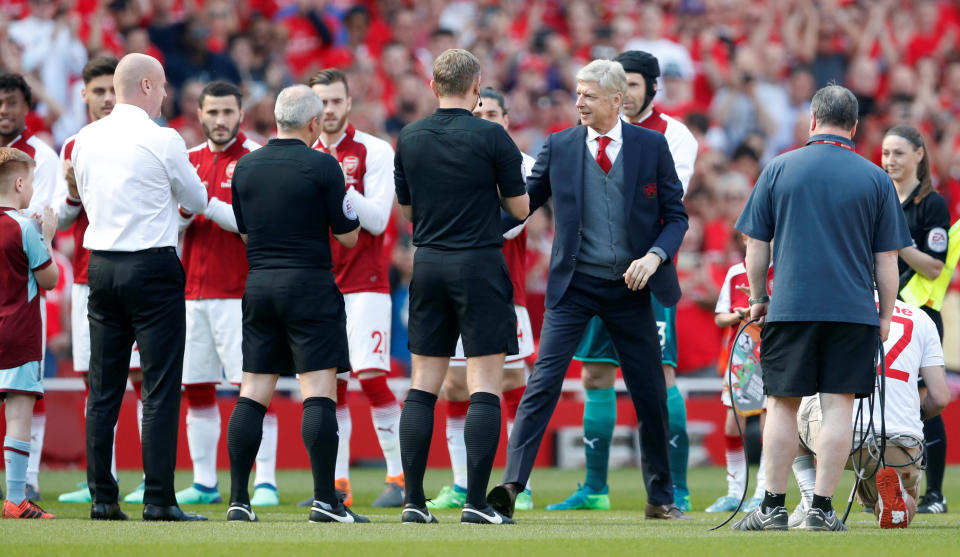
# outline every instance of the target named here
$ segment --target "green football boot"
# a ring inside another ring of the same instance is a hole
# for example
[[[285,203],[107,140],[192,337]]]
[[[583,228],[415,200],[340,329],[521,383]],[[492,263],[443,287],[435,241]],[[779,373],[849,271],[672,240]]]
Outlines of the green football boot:
[[[59,502],[70,503],[92,503],[92,497],[87,482],[80,482],[77,484],[78,490],[59,495],[58,500]]]
[[[443,487],[437,497],[431,500],[427,501],[427,508],[432,509],[446,509],[463,508],[466,501],[466,490],[455,485],[453,487],[447,486]]]
[[[556,510],[610,510],[610,505],[609,490],[608,486],[604,486],[602,490],[594,490],[588,486],[584,485],[578,484],[578,489],[569,497],[565,500],[559,503],[548,505],[544,508],[551,511]]]
[[[145,484],[142,480],[135,490],[124,497],[124,502],[127,503],[143,504],[143,501],[145,489]]]
[[[526,489],[518,494],[515,501],[515,510],[523,510],[525,511],[534,509],[534,506],[532,498],[532,493],[530,489]]]
[[[176,500],[179,505],[194,504],[214,504],[222,502],[222,498],[216,486],[210,488],[195,483],[190,487],[176,493]]]
[[[271,506],[278,506],[280,502],[279,499],[279,495],[276,487],[270,484],[264,483],[255,486],[253,495],[250,501],[250,506],[256,507]]]

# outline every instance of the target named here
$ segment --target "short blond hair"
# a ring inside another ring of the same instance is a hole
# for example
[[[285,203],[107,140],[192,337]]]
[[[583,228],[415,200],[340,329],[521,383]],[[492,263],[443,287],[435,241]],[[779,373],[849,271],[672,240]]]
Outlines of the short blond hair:
[[[576,80],[582,82],[590,82],[597,83],[601,90],[612,97],[618,93],[624,93],[627,88],[627,81],[625,71],[620,63],[604,59],[598,59],[591,62],[579,70],[576,75]]]
[[[7,193],[17,177],[21,177],[27,174],[36,164],[33,158],[19,149],[7,147],[0,147],[0,192]]]
[[[463,49],[448,49],[439,55],[433,64],[433,78],[438,96],[462,96],[468,93],[474,81],[480,74],[481,69],[479,60],[471,53]]]

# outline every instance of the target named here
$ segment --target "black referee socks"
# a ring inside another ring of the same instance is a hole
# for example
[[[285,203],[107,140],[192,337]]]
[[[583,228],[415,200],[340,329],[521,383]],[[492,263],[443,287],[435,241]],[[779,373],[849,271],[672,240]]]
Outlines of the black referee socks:
[[[329,397],[311,397],[304,400],[301,429],[302,438],[310,458],[314,482],[314,499],[335,507],[339,503],[334,489],[335,478],[335,468],[339,441],[336,414],[336,403]]]
[[[263,405],[251,399],[244,397],[239,397],[229,420],[227,437],[231,476],[231,491],[230,502],[249,504],[250,500],[248,489],[249,477],[261,442],[263,421],[267,408]]]
[[[470,403],[464,426],[464,438],[467,454],[467,471],[468,485],[466,502],[479,509],[486,508],[486,492],[498,445],[501,426],[501,409],[499,396],[485,392],[475,392],[470,397]]]
[[[423,486],[423,482],[434,424],[434,410],[437,399],[436,395],[422,390],[410,389],[402,408],[399,426],[399,438],[405,483],[405,503],[412,503],[422,508],[427,504]]]

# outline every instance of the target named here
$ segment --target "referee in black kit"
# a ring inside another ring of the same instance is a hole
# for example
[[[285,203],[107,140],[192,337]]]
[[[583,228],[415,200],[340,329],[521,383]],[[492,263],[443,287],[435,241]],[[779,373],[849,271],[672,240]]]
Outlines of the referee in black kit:
[[[405,523],[434,523],[438,520],[427,510],[423,482],[433,428],[434,407],[460,334],[462,338],[467,364],[467,381],[471,396],[464,431],[467,453],[468,491],[460,522],[501,524],[513,522],[487,506],[485,494],[499,439],[501,421],[499,396],[505,355],[518,353],[512,286],[502,254],[501,206],[514,218],[525,219],[530,208],[521,169],[522,155],[503,127],[471,115],[479,97],[480,65],[476,57],[462,48],[444,51],[434,62],[431,88],[440,103],[437,112],[404,128],[398,139],[395,160],[395,182],[398,201],[405,216],[413,222],[414,270],[410,288],[409,317],[409,346],[412,356],[412,382],[401,415],[399,435],[407,495],[401,519]]]
[[[309,518],[311,522],[370,522],[343,505],[335,493],[334,473],[338,444],[336,413],[336,373],[350,371],[344,301],[333,277],[329,234],[348,249],[357,243],[359,221],[345,194],[344,176],[335,158],[310,148],[321,132],[322,101],[304,84],[283,89],[276,100],[277,138],[239,160],[232,179],[233,207],[239,232],[246,243],[249,268],[242,304],[243,319],[242,332],[243,372],[240,394],[229,422],[227,439],[231,470],[231,494],[227,521],[246,522],[258,520],[251,508],[248,488],[249,476],[261,442],[263,418],[273,394],[279,375],[298,374],[303,398],[302,439],[309,455],[314,479],[314,497]]]

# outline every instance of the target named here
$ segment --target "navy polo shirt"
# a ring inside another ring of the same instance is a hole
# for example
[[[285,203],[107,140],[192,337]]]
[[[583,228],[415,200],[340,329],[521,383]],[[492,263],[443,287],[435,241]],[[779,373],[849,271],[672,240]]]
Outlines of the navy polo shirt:
[[[815,135],[804,147],[778,156],[765,167],[736,225],[737,229],[755,239],[773,242],[773,263],[776,270],[767,321],[819,321],[857,323],[876,326],[880,323],[874,297],[874,253],[896,250],[912,245],[912,241],[893,183],[884,171],[852,150],[853,144],[849,139],[833,135]]]

